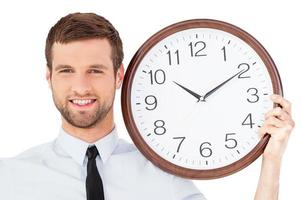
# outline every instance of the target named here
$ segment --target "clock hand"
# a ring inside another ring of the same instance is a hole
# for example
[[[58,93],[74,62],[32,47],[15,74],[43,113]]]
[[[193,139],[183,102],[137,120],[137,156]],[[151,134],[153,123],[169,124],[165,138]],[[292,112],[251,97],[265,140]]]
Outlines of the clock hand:
[[[194,92],[178,83],[174,81],[172,81],[187,92],[199,100],[196,102],[203,101],[204,98],[202,98],[204,97]]]
[[[225,84],[231,80],[239,74],[245,70],[243,70],[239,72],[229,78],[217,86],[212,89],[204,95],[203,100],[205,101],[207,97],[208,97],[221,87]]]

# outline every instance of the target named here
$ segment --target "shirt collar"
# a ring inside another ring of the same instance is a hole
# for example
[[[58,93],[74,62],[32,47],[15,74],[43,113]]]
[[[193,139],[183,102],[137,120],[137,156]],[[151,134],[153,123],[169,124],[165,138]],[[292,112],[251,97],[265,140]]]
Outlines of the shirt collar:
[[[57,140],[58,144],[62,147],[64,151],[72,157],[75,161],[81,165],[83,166],[86,155],[87,148],[94,145],[96,146],[99,153],[100,157],[104,164],[107,160],[108,160],[116,146],[118,141],[118,136],[116,128],[115,128],[108,134],[104,137],[93,143],[88,143],[67,133],[63,128],[61,128]]]

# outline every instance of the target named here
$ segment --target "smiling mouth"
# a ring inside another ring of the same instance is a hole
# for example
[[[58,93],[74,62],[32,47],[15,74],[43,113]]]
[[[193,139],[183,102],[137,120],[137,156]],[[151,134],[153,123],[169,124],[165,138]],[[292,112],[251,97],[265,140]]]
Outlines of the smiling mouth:
[[[92,104],[97,100],[95,99],[73,99],[68,101],[78,106],[87,106]]]

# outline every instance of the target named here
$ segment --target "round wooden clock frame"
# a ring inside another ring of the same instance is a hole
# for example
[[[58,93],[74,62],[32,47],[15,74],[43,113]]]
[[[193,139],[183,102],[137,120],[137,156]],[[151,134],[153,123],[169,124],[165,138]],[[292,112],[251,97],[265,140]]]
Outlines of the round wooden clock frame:
[[[186,178],[195,179],[211,179],[223,177],[234,173],[246,167],[259,157],[263,152],[269,140],[269,136],[267,133],[254,148],[245,156],[239,160],[229,165],[215,169],[203,170],[191,169],[178,166],[164,159],[151,149],[141,136],[133,118],[131,106],[131,89],[133,80],[138,66],[143,58],[151,48],[163,39],[172,34],[184,30],[194,28],[210,28],[224,31],[236,36],[241,39],[254,49],[264,63],[269,73],[272,83],[274,93],[277,94],[283,95],[281,80],[276,67],[272,59],[262,45],[258,41],[245,31],[231,24],[225,22],[209,19],[195,19],[181,22],[169,26],[156,33],[151,37],[141,46],[132,59],[127,69],[122,88],[121,100],[122,106],[122,111],[125,124],[130,136],[134,143],[143,155],[155,165],[165,171],[172,174]]]

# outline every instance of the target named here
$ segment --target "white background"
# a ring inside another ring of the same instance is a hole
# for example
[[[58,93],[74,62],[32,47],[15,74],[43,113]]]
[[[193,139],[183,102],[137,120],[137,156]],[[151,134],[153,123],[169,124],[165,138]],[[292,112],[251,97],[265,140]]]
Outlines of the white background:
[[[280,184],[280,199],[298,199],[300,194],[298,185],[301,175],[300,148],[301,144],[300,129],[299,125],[301,116],[300,109],[300,78],[299,80],[301,33],[300,26],[301,10],[295,1],[262,1],[258,0],[240,1],[229,0],[221,1],[208,0],[190,1],[153,0],[145,1],[104,1],[100,0],[96,1],[75,0],[23,1],[0,2],[0,124],[0,158],[11,157],[35,145],[53,140],[57,136],[60,125],[60,116],[53,104],[51,94],[45,79],[46,63],[44,55],[45,40],[50,27],[62,17],[71,12],[94,12],[109,19],[118,30],[123,40],[125,56],[124,63],[126,67],[131,58],[143,42],[156,32],[166,26],[179,21],[195,18],[211,18],[229,22],[242,28],[257,38],[270,53],[278,67],[283,83],[285,97],[293,103],[293,115],[297,125],[291,137],[283,162]],[[195,183],[209,200],[231,199],[232,200],[253,199],[260,171],[261,158],[245,169],[235,174],[225,178],[207,181],[195,181]],[[115,118],[120,137],[130,140],[122,120],[120,104],[120,89],[116,95],[115,108]]]

